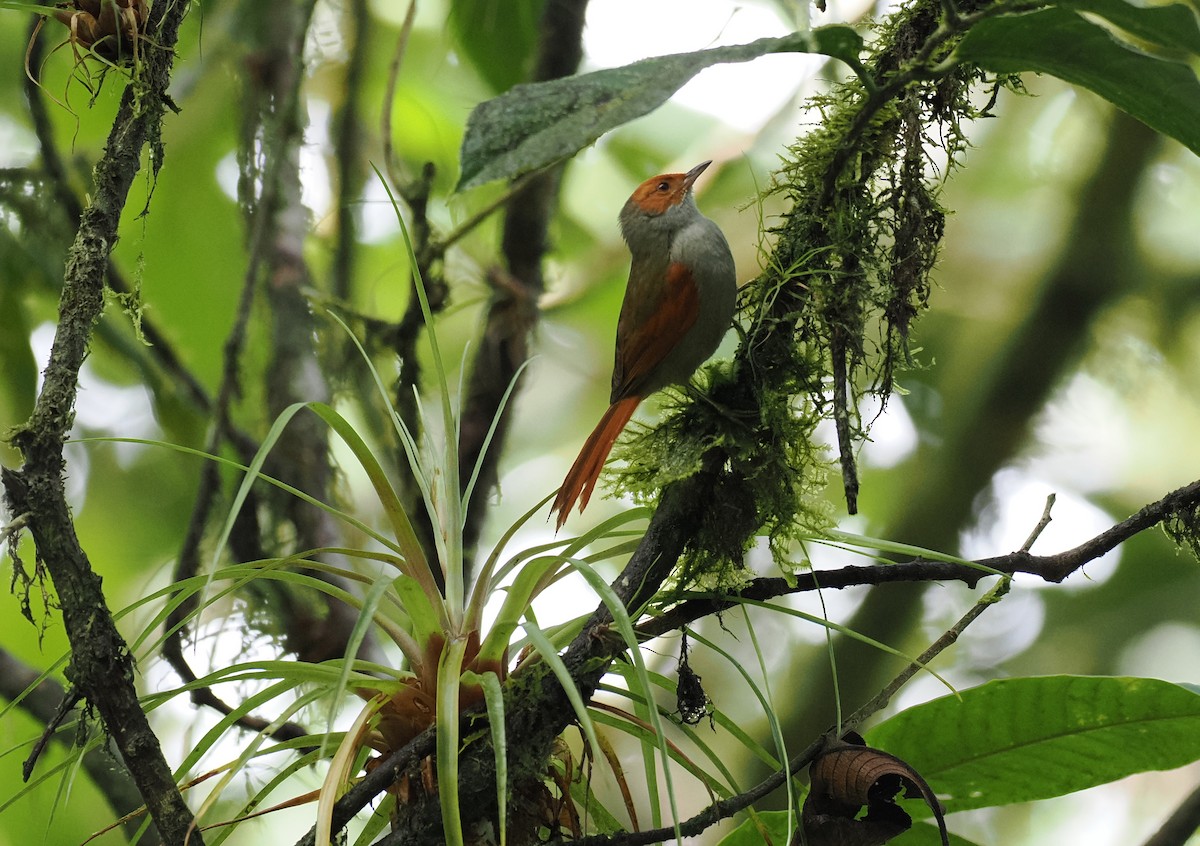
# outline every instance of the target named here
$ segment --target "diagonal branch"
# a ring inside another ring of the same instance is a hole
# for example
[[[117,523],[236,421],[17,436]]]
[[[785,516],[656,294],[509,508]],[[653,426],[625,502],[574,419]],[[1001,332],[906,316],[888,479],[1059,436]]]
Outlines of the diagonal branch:
[[[764,601],[795,593],[890,583],[960,581],[972,587],[988,575],[1025,573],[1053,583],[1060,583],[1072,574],[1141,532],[1200,507],[1200,479],[1170,493],[1080,545],[1052,555],[1033,555],[1024,549],[967,563],[921,559],[873,566],[852,565],[816,574],[799,574],[790,581],[781,577],[764,577],[755,579],[741,591],[723,596],[700,596],[689,599],[639,626],[638,633],[648,639],[671,632],[702,618],[723,612],[745,600]]]
[[[1184,799],[1151,837],[1144,842],[1142,846],[1185,846],[1195,832],[1200,829],[1200,787],[1197,787]]]
[[[1200,506],[1200,480],[1170,493],[1081,545],[1054,555],[1036,556],[1022,551],[969,563],[921,560],[876,566],[851,566],[798,578],[792,585],[782,578],[758,578],[735,596],[691,599],[638,626],[639,635],[648,640],[729,608],[744,599],[765,600],[796,592],[905,581],[962,581],[972,586],[993,571],[1003,574],[1022,572],[1057,582],[1141,532]],[[668,488],[639,548],[613,587],[628,608],[638,608],[667,577],[687,538],[693,534],[703,509],[705,486],[715,479],[710,470]],[[551,742],[569,723],[572,712],[563,694],[542,663],[536,663],[515,676],[505,692],[509,749],[530,750],[529,744]],[[435,737],[432,729],[380,762],[334,805],[333,825],[335,832],[404,773],[408,773],[434,751]],[[625,648],[619,640],[593,636],[612,617],[602,604],[563,656],[582,692],[589,697],[610,663]],[[480,819],[494,812],[490,751],[481,742],[465,750],[460,787],[462,805]],[[744,794],[719,801],[680,825],[688,837],[752,804],[781,785],[785,777],[781,769]],[[426,826],[411,820],[383,843],[422,842],[420,835],[438,831],[436,796],[425,812],[412,811]],[[659,842],[674,835],[673,828],[610,839],[585,838],[587,844],[619,843],[623,846]],[[822,746],[818,740],[788,763],[787,773],[795,773],[813,759]],[[983,609],[978,605],[957,628],[958,632]],[[312,846],[311,831],[297,846]],[[933,648],[949,646],[957,632]]]
[[[143,61],[124,92],[104,152],[95,169],[95,187],[91,205],[83,211],[75,241],[68,254],[57,329],[42,388],[29,421],[12,438],[24,457],[24,465],[18,471],[3,469],[2,476],[7,500],[13,514],[29,514],[28,522],[38,553],[54,581],[73,654],[67,676],[100,714],[140,792],[165,843],[202,842],[137,697],[132,658],[106,604],[100,581],[79,541],[65,497],[63,444],[71,426],[81,365],[104,304],[104,281],[110,253],[117,240],[120,216],[145,146],[158,145],[179,28],[190,3],[155,3],[147,21]]]

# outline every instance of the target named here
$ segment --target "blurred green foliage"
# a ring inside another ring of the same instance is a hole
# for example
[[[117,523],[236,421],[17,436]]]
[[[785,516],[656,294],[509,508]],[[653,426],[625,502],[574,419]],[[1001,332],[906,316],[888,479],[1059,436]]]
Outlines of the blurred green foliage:
[[[1021,546],[1050,489],[1059,493],[1059,516],[1034,551],[1063,549],[1198,475],[1200,408],[1200,247],[1192,225],[1200,216],[1200,162],[1184,147],[1134,123],[1098,97],[1050,78],[1027,76],[1028,97],[1002,94],[991,118],[964,127],[970,146],[939,200],[950,212],[928,311],[910,336],[917,366],[897,374],[898,392],[862,450],[861,515],[842,524],[867,534],[968,555],[995,555]],[[630,187],[651,173],[716,156],[726,163],[698,199],[730,237],[743,283],[759,275],[784,197],[764,193],[784,146],[822,117],[788,103],[753,133],[724,126],[718,116],[671,103],[580,154],[565,174],[536,358],[519,393],[490,532],[495,535],[555,486],[606,399],[613,333],[627,258],[614,219]],[[245,3],[211,0],[195,8],[185,24],[172,92],[182,111],[165,124],[166,161],[156,184],[135,182],[113,261],[139,287],[144,311],[198,381],[214,393],[246,266],[246,226],[234,192],[242,87],[254,83],[243,32]],[[1140,536],[1058,588],[1018,579],[1015,594],[967,635],[941,671],[963,688],[992,677],[1067,673],[1141,675],[1176,681],[1200,681],[1197,565],[1157,530]],[[423,4],[396,91],[393,143],[407,172],[435,164],[433,223],[445,232],[499,194],[498,185],[455,195],[463,130],[474,105],[526,78],[541,2]],[[350,312],[382,321],[397,321],[407,305],[407,264],[390,208],[367,174],[383,149],[378,118],[400,20],[392,3],[373,3],[366,35],[371,61],[361,84],[362,194],[348,209],[336,209],[331,119],[345,105],[346,9],[320,3],[308,58],[306,174],[312,233],[303,250],[324,301],[338,213],[355,215],[361,238]],[[38,147],[24,95],[25,13],[0,8],[0,425],[6,431],[26,420],[47,349],[72,225],[39,182]],[[166,449],[93,443],[69,446],[69,492],[77,529],[114,609],[167,584],[195,496],[200,461]],[[86,365],[76,434],[147,437],[200,449],[209,422],[111,302]],[[52,53],[38,72],[56,144],[81,198],[111,122],[123,81],[111,71],[93,102],[70,77],[70,46]],[[822,633],[774,621],[770,659],[785,736],[797,749],[832,722],[835,705]],[[938,586],[827,596],[829,615],[901,650],[916,652],[970,600],[961,589]],[[0,843],[78,844],[110,816],[86,779],[67,771],[0,812]],[[469,359],[497,257],[498,224],[490,220],[458,243],[444,262],[452,300],[438,327],[451,362]],[[34,595],[35,626],[21,618],[17,595],[0,599],[0,647],[39,670],[51,667],[66,650],[60,624]],[[270,423],[261,388],[268,349],[266,301],[256,299],[235,413],[240,425],[260,438]],[[1027,807],[970,816],[961,833],[977,842],[1061,843],[1071,821],[1030,827]],[[1175,780],[1145,794],[1105,793],[1124,813],[1109,842],[1134,842],[1146,836],[1191,784]],[[896,660],[849,642],[837,648],[841,697],[853,708],[899,668]],[[0,723],[0,805],[20,790],[19,762],[40,727],[14,709]],[[171,761],[195,739],[192,711],[183,703],[155,715]],[[700,670],[717,706],[732,713],[749,698],[717,662]],[[747,784],[765,772],[740,744],[713,740]],[[823,548],[794,545],[794,565],[834,566],[847,560]],[[822,83],[800,72],[773,82],[806,96]],[[626,509],[627,503],[596,500],[586,518],[597,523]],[[139,666],[151,691],[167,672],[146,654]],[[937,693],[919,681],[897,707]],[[148,617],[136,612],[121,621],[131,639]],[[845,519],[837,486],[821,507]],[[971,48],[992,57],[1004,47],[981,37]],[[742,723],[759,739],[767,736],[765,717]],[[0,442],[0,463],[17,466],[17,451]],[[341,495],[354,502],[362,487],[351,477]],[[688,49],[707,47],[716,31],[702,31]],[[48,25],[41,38],[62,41],[62,27]],[[53,747],[41,769],[64,760]],[[769,569],[754,549],[751,566]]]

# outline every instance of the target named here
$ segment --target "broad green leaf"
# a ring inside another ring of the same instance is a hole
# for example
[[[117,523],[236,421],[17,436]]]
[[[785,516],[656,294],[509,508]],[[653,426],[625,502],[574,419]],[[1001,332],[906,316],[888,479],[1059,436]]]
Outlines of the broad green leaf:
[[[942,842],[940,834],[936,826],[925,822],[915,822],[912,828],[888,842],[890,846],[941,846]],[[975,842],[949,832],[948,840],[951,846],[978,846]],[[906,810],[910,810],[909,804],[906,804]]]
[[[504,91],[516,84],[528,80],[537,44],[538,26],[545,0],[451,0],[448,21],[457,43],[470,63],[494,91]]]
[[[574,155],[606,132],[647,113],[661,105],[698,72],[714,64],[748,61],[770,53],[801,52],[825,54],[857,66],[863,39],[848,26],[828,26],[779,38],[764,38],[751,43],[651,58],[628,65],[547,82],[516,86],[507,93],[478,105],[469,117],[461,153],[462,171],[458,191],[493,180],[518,176]]]
[[[1060,5],[1066,8],[1093,13],[1103,17],[1120,29],[1116,35],[1141,40],[1146,47],[1154,46],[1193,55],[1200,54],[1200,23],[1193,8],[1181,3],[1173,3],[1165,5],[1142,5],[1119,0],[1065,0]]]
[[[1044,799],[1092,787],[1144,771],[1173,769],[1200,759],[1200,695],[1179,686],[1154,679],[1070,676],[998,680],[961,692],[961,699],[947,696],[906,710],[877,726],[868,734],[868,743],[900,757],[920,772],[943,800],[948,812]]]
[[[985,20],[971,29],[955,51],[956,58],[974,63],[984,69],[1001,73],[1033,72],[1049,74],[1092,91],[1150,127],[1181,142],[1192,151],[1200,154],[1200,81],[1188,65],[1157,59],[1117,41],[1105,28],[1089,22],[1073,11],[1050,7],[1039,11]],[[1164,28],[1159,21],[1146,15],[1155,11],[1142,9],[1121,16],[1121,27],[1131,31],[1134,19],[1145,24],[1140,31],[1160,32]]]
[[[786,846],[790,840],[791,833],[788,829],[788,821],[789,815],[787,811],[766,811],[757,814],[757,819],[749,818],[745,820],[719,842],[719,846],[763,846],[767,841],[762,834],[764,829],[774,846]]]
[[[760,830],[760,824],[766,831],[774,846],[788,846],[790,834],[787,830],[787,811],[766,811],[758,814],[758,822],[751,818],[744,821],[719,842],[719,846],[763,846],[766,842]],[[890,841],[890,846],[940,846],[941,841],[939,832],[933,825],[917,822],[910,830]],[[951,833],[950,838],[951,846],[976,846],[973,842]]]

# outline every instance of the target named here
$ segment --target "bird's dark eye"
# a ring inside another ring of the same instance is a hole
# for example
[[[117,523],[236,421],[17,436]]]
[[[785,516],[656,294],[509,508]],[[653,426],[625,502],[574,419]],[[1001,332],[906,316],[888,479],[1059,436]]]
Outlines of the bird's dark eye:
[[[670,183],[666,181],[663,181],[658,184],[657,189],[660,192],[665,192],[670,190]]]

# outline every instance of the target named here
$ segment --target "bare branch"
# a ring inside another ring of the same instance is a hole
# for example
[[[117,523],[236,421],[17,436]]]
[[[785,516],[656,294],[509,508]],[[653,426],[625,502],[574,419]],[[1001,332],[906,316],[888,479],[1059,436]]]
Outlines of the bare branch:
[[[849,566],[819,573],[798,575],[791,584],[783,577],[754,579],[745,589],[729,596],[692,598],[639,626],[639,633],[647,638],[661,635],[732,607],[744,599],[763,601],[794,593],[901,582],[961,581],[972,587],[982,578],[995,573],[1007,575],[1026,573],[1057,584],[1073,573],[1139,533],[1170,519],[1177,513],[1200,506],[1200,484],[1199,480],[1170,493],[1093,538],[1075,547],[1053,555],[1035,556],[1024,550],[963,564],[919,559],[898,563],[873,566]]]
[[[1030,534],[1020,548],[1021,552],[1029,552],[1035,542],[1052,520],[1051,512],[1056,500],[1056,494],[1050,493],[1047,497],[1043,513],[1038,522],[1032,530]]]

